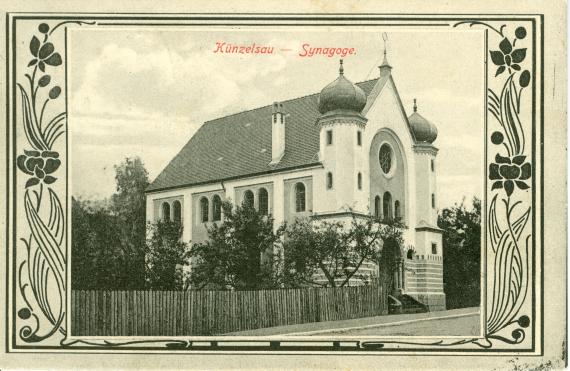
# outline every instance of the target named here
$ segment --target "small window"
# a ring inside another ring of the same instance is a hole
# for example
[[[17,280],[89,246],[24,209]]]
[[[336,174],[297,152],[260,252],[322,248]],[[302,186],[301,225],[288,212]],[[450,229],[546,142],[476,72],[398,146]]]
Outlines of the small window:
[[[436,243],[432,243],[431,246],[433,256],[434,255],[438,254],[437,253],[437,245]]]
[[[174,218],[173,218],[175,222],[181,222],[182,213],[180,201],[177,200],[173,202],[173,208]]]
[[[357,145],[360,146],[362,145],[362,133],[361,131],[357,131]]]
[[[215,194],[212,200],[213,204],[213,221],[220,221],[221,219],[221,200],[220,196],[216,195]]]
[[[295,185],[295,198],[296,212],[304,212],[306,208],[305,195],[305,185],[300,182]]]
[[[200,205],[201,219],[202,222],[208,222],[209,218],[209,201],[206,197],[202,197],[200,201]]]
[[[328,130],[327,129],[326,134],[327,145],[332,145],[333,143],[333,134],[332,130]]]
[[[326,185],[327,189],[332,189],[333,187],[333,176],[331,172],[328,172],[327,175]]]
[[[260,188],[258,193],[259,209],[260,214],[264,215],[268,215],[269,211],[268,198],[268,193],[266,189],[264,188]]]
[[[431,195],[431,199],[432,207],[433,208],[435,209],[436,205],[435,207],[435,194],[432,193]]]
[[[401,218],[400,203],[397,199],[394,204],[394,213],[395,219],[399,219]]]
[[[362,190],[362,174],[359,172],[357,176],[357,182],[358,190]]]
[[[254,206],[254,195],[252,191],[250,190],[248,190],[244,192],[243,201],[243,206],[253,208]]]
[[[374,209],[374,214],[376,218],[380,218],[381,208],[381,200],[380,196],[376,196],[375,198]]]
[[[413,250],[409,249],[411,250],[408,250],[407,254],[407,258],[408,260],[412,260],[413,258]]]
[[[435,162],[432,158],[431,160],[431,171],[434,172],[435,170]]]
[[[162,220],[165,221],[170,221],[170,205],[168,202],[164,202],[162,205]]]

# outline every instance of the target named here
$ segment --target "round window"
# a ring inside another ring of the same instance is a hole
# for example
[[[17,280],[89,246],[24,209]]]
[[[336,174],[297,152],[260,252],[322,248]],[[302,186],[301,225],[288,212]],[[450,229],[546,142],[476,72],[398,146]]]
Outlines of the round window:
[[[391,147],[387,144],[386,143],[381,146],[379,154],[379,160],[381,168],[384,173],[384,174],[388,174],[390,171],[392,167],[392,151]]]

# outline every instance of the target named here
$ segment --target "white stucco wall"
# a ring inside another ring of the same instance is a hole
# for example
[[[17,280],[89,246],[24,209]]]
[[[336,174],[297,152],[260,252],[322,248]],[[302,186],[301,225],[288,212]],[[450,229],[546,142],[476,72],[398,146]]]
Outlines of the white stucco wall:
[[[396,93],[395,86],[390,78],[366,113],[367,121],[364,138],[364,145],[369,151],[372,144],[372,141],[377,133],[382,130],[388,130],[393,133],[398,142],[405,161],[406,187],[405,205],[404,213],[405,213],[409,228],[405,231],[404,236],[407,244],[416,245],[414,229],[417,222],[416,187],[416,176],[413,146],[414,142],[407,124],[407,119],[404,112],[402,112]],[[366,174],[365,179],[369,178],[370,166],[380,166],[376,163],[371,163],[368,157],[363,160],[366,164],[365,168]],[[366,194],[370,195],[369,184],[367,190]]]

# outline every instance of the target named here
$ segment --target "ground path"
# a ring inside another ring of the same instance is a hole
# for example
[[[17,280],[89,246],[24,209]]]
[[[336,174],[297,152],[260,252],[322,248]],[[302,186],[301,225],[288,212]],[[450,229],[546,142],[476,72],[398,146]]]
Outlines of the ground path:
[[[338,321],[320,322],[275,327],[236,332],[225,335],[237,335],[241,336],[294,335],[304,336],[311,335],[321,336],[332,335],[355,336],[365,335],[398,336],[407,336],[411,335],[418,336],[478,336],[481,332],[480,308],[475,307],[434,312],[411,314],[390,315]]]

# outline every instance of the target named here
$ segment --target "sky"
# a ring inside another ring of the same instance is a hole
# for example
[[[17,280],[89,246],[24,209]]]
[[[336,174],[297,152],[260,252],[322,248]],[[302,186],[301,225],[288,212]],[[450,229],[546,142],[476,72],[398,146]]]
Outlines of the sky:
[[[482,33],[473,30],[453,31],[414,30],[337,28],[320,29],[262,28],[124,28],[98,29],[75,29],[69,33],[68,77],[69,121],[71,150],[72,194],[80,198],[101,199],[108,197],[115,191],[114,167],[126,157],[140,156],[153,180],[205,121],[280,101],[316,93],[338,76],[338,56],[301,56],[304,43],[314,47],[354,48],[354,54],[344,57],[345,76],[354,82],[377,78],[384,48],[381,32],[386,32],[388,57],[395,82],[408,115],[412,113],[413,98],[417,99],[419,113],[437,126],[439,133],[434,145],[439,148],[437,183],[440,209],[461,202],[464,196],[469,203],[473,196],[482,197],[484,128],[483,45]],[[217,41],[235,45],[274,46],[274,54],[264,55],[214,53]]]

